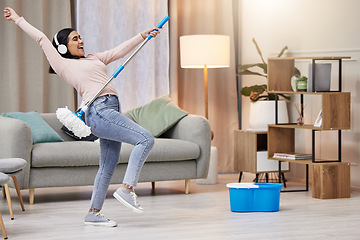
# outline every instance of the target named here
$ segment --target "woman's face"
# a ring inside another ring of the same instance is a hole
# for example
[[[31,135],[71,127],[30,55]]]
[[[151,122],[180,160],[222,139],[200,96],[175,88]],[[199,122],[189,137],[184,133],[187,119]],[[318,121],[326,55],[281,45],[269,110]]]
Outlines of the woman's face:
[[[84,47],[84,43],[81,38],[79,34],[75,31],[73,31],[69,34],[68,38],[68,42],[67,47],[70,54],[74,56],[83,57],[85,54]]]

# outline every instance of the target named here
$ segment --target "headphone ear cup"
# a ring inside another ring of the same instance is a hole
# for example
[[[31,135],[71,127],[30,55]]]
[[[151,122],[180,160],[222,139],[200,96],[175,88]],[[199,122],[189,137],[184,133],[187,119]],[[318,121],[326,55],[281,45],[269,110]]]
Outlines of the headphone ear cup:
[[[58,45],[58,51],[60,54],[64,54],[68,51],[66,46],[62,44]]]

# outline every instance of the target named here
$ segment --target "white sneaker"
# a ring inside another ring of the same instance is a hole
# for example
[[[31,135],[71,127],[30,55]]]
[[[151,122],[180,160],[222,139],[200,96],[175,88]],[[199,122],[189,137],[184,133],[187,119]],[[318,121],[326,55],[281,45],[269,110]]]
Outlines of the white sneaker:
[[[98,212],[89,212],[87,216],[85,218],[85,224],[89,225],[104,226],[114,227],[118,225],[117,224],[115,221],[112,221],[104,217],[102,213],[100,211]]]
[[[137,196],[135,193],[134,189],[132,189],[129,193],[125,193],[122,189],[121,187],[115,191],[113,195],[114,197],[128,208],[136,213],[141,214],[145,213],[144,212],[144,209],[138,204],[137,200]]]

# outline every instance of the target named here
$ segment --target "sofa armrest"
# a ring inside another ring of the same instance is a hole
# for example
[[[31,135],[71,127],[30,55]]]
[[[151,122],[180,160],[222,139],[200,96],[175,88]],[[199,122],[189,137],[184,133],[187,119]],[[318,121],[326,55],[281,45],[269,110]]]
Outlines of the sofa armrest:
[[[29,182],[29,174],[31,162],[31,154],[33,143],[31,130],[28,124],[23,121],[11,118],[0,116],[0,158],[21,158],[27,161],[28,165],[24,168],[23,168],[22,172],[17,175],[17,178],[21,189],[27,189]]]
[[[178,139],[193,142],[199,145],[200,149],[200,156],[197,160],[197,178],[204,178],[207,176],[209,165],[210,160],[211,138],[211,130],[210,125],[207,119],[201,116],[197,115],[192,115],[190,114],[181,119],[179,122],[162,136],[163,137]]]

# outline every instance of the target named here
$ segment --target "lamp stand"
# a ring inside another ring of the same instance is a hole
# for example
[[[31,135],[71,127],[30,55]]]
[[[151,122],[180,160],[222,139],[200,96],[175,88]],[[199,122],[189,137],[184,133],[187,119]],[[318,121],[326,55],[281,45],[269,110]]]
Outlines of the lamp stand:
[[[204,65],[204,89],[205,111],[205,118],[208,119],[208,80],[207,65]]]
[[[205,118],[208,119],[208,76],[207,65],[204,65],[204,91],[205,113]],[[214,133],[211,129],[211,141],[214,137]]]

